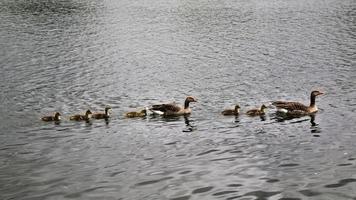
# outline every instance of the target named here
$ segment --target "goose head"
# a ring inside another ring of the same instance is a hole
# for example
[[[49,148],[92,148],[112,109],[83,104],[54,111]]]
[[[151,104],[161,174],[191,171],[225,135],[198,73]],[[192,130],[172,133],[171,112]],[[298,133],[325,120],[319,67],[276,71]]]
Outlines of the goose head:
[[[196,98],[192,96],[188,96],[186,99],[186,102],[197,102],[197,99]]]
[[[146,108],[140,111],[140,113],[143,113],[146,117],[148,108]]]
[[[262,112],[266,112],[264,111],[267,110],[267,106],[263,104],[260,109]]]
[[[111,107],[110,106],[106,106],[105,109],[105,114],[108,115],[109,115],[109,112],[107,111],[111,110]]]
[[[54,117],[56,120],[60,120],[62,118],[60,116],[62,115],[58,112],[56,112],[54,116]]]
[[[240,107],[239,104],[236,104],[235,107],[235,111],[238,112],[239,112]]]
[[[86,117],[91,118],[92,112],[88,109],[85,114],[85,116],[88,116]]]
[[[311,92],[311,96],[314,97],[321,95],[325,94],[324,93],[317,90]]]

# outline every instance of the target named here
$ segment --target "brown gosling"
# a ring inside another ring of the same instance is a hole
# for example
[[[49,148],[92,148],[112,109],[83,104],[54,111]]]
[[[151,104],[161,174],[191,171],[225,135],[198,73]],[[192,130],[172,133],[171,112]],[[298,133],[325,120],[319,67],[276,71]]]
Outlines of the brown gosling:
[[[226,110],[222,111],[222,115],[228,116],[231,115],[235,115],[235,116],[239,115],[239,113],[240,107],[237,103],[234,108],[235,109],[224,109]]]
[[[54,116],[45,116],[40,119],[43,121],[47,121],[45,122],[54,121],[60,121],[61,119],[61,114],[58,112],[56,112]]]
[[[71,116],[70,115],[70,120],[79,121],[87,121],[91,118],[92,112],[89,110],[87,110],[85,114],[86,115],[81,115],[79,114]]]
[[[247,111],[246,114],[249,116],[260,116],[265,115],[265,112],[267,108],[264,104],[259,108],[261,109],[252,109]]]
[[[112,108],[108,106],[106,107],[105,108],[105,112],[103,113],[93,113],[91,117],[95,119],[108,119],[110,116],[109,110]]]
[[[136,112],[138,111],[134,111],[125,113],[125,117],[130,118],[140,117],[144,117],[147,116],[147,109],[143,109],[143,110]]]

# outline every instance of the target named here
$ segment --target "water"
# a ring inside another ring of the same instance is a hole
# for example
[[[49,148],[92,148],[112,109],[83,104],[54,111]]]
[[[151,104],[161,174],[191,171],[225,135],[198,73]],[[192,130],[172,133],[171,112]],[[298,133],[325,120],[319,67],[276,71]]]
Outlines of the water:
[[[270,0],[207,1],[145,0],[132,1],[30,0],[3,0],[0,4],[0,42],[1,46],[0,101],[0,199],[241,199],[356,199],[355,97],[356,69],[355,1],[317,0],[310,1]],[[237,118],[220,116],[220,111],[237,103],[245,110],[276,100],[293,100],[308,103],[310,91],[315,89],[323,90],[326,94],[316,100],[320,111],[313,122],[309,117],[289,120],[276,120],[273,109],[269,110],[265,120],[243,116]],[[192,116],[172,118],[149,117],[142,119],[125,119],[122,114],[153,103],[172,101],[182,103],[187,95],[196,96],[199,102],[192,105]],[[95,111],[103,110],[106,104],[113,108],[113,115],[109,122],[98,120],[87,123],[64,121],[58,125],[39,121],[40,117],[58,111],[67,117],[71,114],[83,112],[89,108]]]

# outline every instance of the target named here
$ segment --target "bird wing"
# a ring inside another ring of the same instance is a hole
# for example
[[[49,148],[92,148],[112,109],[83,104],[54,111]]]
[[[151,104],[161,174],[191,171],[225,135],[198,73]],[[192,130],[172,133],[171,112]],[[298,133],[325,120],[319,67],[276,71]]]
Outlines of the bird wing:
[[[53,121],[54,119],[54,117],[52,116],[45,116],[41,118],[43,121]]]
[[[93,115],[92,113],[92,118],[105,118],[106,116],[106,114],[104,113],[94,113]]]
[[[303,111],[308,111],[308,106],[305,105],[301,103],[297,102],[288,102],[280,101],[276,101],[271,104],[273,105],[280,109],[285,109],[289,111],[294,111],[298,110]]]
[[[246,113],[246,114],[251,115],[258,115],[259,114],[259,110],[257,109],[250,109],[252,110],[248,110]]]
[[[179,105],[172,103],[168,104],[162,104],[152,105],[152,108],[151,109],[155,111],[160,111],[165,113],[168,112],[177,112],[181,110],[181,107]]]

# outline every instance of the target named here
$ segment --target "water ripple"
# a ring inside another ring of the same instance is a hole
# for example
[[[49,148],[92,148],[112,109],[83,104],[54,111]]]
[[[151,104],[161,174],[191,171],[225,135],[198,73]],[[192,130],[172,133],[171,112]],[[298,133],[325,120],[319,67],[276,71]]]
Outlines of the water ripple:
[[[0,56],[0,164],[0,199],[17,199],[25,197],[35,199],[62,198],[87,199],[93,198],[112,199],[196,199],[222,198],[229,199],[253,198],[260,199],[297,199],[317,197],[323,199],[351,199],[355,195],[352,189],[355,161],[355,102],[356,93],[354,89],[356,77],[355,66],[355,3],[351,0],[283,1],[279,0],[259,1],[193,1],[120,1],[74,0],[70,1],[2,0],[0,4],[0,43],[5,50]],[[308,103],[310,91],[315,89],[323,90],[326,94],[317,99],[319,111],[315,116],[289,119],[277,117],[273,108],[268,109],[266,117],[249,118],[245,114],[246,110],[276,100],[287,100]],[[192,105],[192,114],[188,117],[148,117],[126,120],[124,113],[157,103],[174,101],[181,104],[187,95],[197,96],[198,102]],[[69,121],[69,116],[86,110],[101,111],[107,105],[112,106],[112,117],[108,121],[92,119],[89,124]],[[235,118],[221,116],[220,111],[237,103],[241,104],[241,115]],[[63,113],[62,123],[47,123],[40,121],[40,117],[57,111]]]

